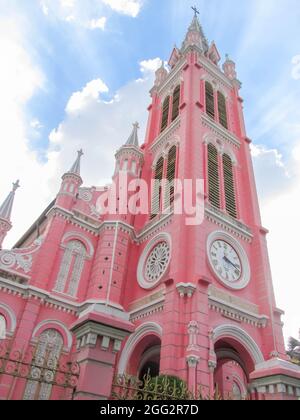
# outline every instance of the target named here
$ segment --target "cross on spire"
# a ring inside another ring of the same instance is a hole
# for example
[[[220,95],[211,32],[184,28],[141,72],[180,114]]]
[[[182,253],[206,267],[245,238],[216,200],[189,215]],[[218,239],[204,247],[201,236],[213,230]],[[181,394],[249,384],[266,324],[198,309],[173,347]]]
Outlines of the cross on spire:
[[[198,17],[196,16],[200,14],[200,13],[196,6],[194,6],[190,8],[194,11],[195,14],[195,17]]]

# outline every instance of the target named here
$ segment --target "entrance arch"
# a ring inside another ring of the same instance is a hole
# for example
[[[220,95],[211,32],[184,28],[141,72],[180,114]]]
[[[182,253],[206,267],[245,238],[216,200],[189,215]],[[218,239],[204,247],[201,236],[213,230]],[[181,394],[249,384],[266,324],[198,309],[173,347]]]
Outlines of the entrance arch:
[[[137,328],[134,334],[131,335],[127,341],[121,355],[118,367],[118,374],[128,374],[139,377],[147,373],[149,369],[151,375],[155,376],[159,373],[160,355],[162,332],[162,327],[156,323],[149,322],[141,325]]]
[[[248,394],[249,376],[254,371],[257,364],[264,362],[264,358],[258,346],[249,334],[239,327],[228,324],[217,327],[214,331],[214,345],[217,361],[217,365],[214,376],[215,386],[220,394],[225,398],[229,397],[237,400],[246,398]]]

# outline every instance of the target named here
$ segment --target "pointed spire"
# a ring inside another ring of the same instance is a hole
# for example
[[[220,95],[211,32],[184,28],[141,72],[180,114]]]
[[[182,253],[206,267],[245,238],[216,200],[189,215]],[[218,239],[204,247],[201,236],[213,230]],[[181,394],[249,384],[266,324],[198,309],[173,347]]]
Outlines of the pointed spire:
[[[138,131],[139,127],[139,123],[137,122],[133,124],[133,130],[131,134],[126,143],[126,146],[133,146],[139,148]]]
[[[81,158],[84,154],[82,149],[81,149],[77,152],[78,154],[77,158],[76,160],[68,173],[71,173],[80,176],[80,172]]]
[[[202,52],[207,53],[209,46],[202,27],[200,23],[198,18],[199,12],[197,8],[195,7],[191,7],[194,12],[194,16],[192,21],[188,29],[188,31],[185,39],[182,46],[182,51],[183,51],[188,47],[192,45],[196,45],[200,48]]]
[[[13,188],[6,199],[3,203],[0,208],[0,219],[10,222],[11,218],[12,209],[14,201],[15,194],[16,190],[20,187],[19,180],[15,183],[13,183]]]

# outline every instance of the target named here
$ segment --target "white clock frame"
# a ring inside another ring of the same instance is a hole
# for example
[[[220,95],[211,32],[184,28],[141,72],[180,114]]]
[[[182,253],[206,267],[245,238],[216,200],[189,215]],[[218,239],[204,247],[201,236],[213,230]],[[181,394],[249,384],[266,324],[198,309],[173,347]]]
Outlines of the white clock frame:
[[[240,243],[233,237],[227,233],[220,231],[215,231],[210,234],[207,240],[207,254],[211,270],[219,281],[228,288],[235,290],[241,290],[247,287],[250,281],[251,277],[251,273],[249,261],[246,252]],[[240,259],[242,267],[242,274],[239,280],[234,283],[228,282],[219,276],[214,267],[212,260],[211,252],[211,248],[213,243],[219,240],[226,242],[234,248],[238,255]]]

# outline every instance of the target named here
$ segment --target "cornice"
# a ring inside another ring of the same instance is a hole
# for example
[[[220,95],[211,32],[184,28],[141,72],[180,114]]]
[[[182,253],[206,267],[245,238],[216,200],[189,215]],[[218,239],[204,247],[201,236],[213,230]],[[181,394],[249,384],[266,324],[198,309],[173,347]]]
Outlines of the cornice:
[[[171,70],[166,79],[159,87],[155,86],[151,89],[150,94],[155,88],[157,92],[157,94],[163,96],[165,93],[165,91],[170,89],[180,75],[187,63],[186,58],[187,57],[183,57],[177,64],[175,68]]]
[[[169,127],[164,130],[164,132],[159,135],[155,142],[151,145],[150,150],[153,153],[155,153],[171,138],[180,127],[181,125],[181,119],[179,115],[169,126]]]
[[[220,137],[227,142],[234,146],[238,149],[240,149],[241,145],[241,143],[237,137],[229,131],[224,128],[220,125],[218,124],[210,118],[204,113],[202,113],[201,116],[202,120],[202,124],[204,127],[208,127],[215,135]]]
[[[206,219],[212,222],[220,227],[226,231],[249,243],[251,243],[253,239],[253,235],[251,229],[246,225],[239,221],[232,218],[221,211],[217,209],[206,203],[205,208],[205,215]]]
[[[258,328],[266,328],[269,318],[265,315],[258,315],[252,312],[246,310],[242,308],[238,305],[231,304],[220,299],[214,296],[209,296],[209,308],[219,313],[223,316],[234,321],[241,323],[245,323],[254,326]]]
[[[141,232],[137,235],[136,236],[136,242],[140,244],[148,240],[149,239],[159,231],[163,228],[170,224],[172,221],[173,215],[173,211],[172,213],[164,215],[162,215],[160,219],[149,222]]]

